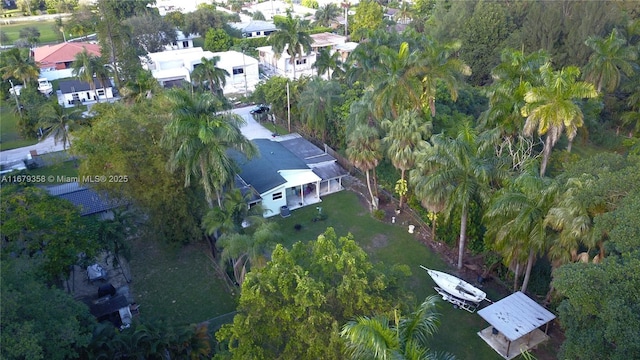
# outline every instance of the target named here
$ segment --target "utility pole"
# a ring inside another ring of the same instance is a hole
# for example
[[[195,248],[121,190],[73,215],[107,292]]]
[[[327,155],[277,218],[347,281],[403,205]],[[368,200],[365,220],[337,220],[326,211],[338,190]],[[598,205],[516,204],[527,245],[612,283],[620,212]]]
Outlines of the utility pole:
[[[287,101],[288,119],[288,132],[291,133],[290,111],[290,97],[289,82],[287,81],[286,89],[287,91]]]
[[[243,72],[244,76],[245,90],[244,94],[246,97],[248,92],[247,79],[247,70],[245,56],[245,51],[243,48],[242,52],[243,56]]]
[[[12,88],[18,112],[19,112],[20,117],[22,117],[22,113],[17,93],[16,93],[14,85],[11,79],[9,79],[9,83],[11,84],[11,88]]]

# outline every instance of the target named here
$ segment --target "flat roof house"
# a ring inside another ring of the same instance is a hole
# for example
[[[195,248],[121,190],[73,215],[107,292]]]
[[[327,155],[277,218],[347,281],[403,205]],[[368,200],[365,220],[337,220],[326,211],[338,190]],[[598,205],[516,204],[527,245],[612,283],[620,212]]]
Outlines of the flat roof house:
[[[102,101],[111,101],[115,100],[112,83],[103,84],[95,78],[93,80],[95,91],[91,89],[90,84],[86,82],[77,80],[64,80],[59,82],[59,90],[57,91],[58,103],[66,108],[76,106],[76,104],[84,104],[82,105],[93,104]]]
[[[229,75],[226,79],[226,84],[222,91],[226,94],[252,92],[259,81],[258,61],[251,57],[240,52],[234,51],[218,52],[204,51],[201,47],[191,48],[153,53],[141,58],[143,67],[149,70],[162,86],[169,87],[180,85],[183,81],[192,82],[191,73],[202,62],[202,58],[211,59],[217,55],[220,59],[217,64],[218,67],[227,71]]]

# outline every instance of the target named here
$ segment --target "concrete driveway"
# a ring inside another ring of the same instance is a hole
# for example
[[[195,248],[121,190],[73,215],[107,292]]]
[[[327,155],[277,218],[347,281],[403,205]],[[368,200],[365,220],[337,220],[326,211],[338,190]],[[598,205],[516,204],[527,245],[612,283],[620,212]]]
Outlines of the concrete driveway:
[[[9,164],[17,162],[28,159],[29,153],[33,150],[37,151],[37,154],[42,154],[51,152],[62,151],[64,148],[63,144],[60,140],[56,143],[53,137],[49,136],[44,139],[36,144],[29,146],[9,150],[1,151],[0,154],[0,164]]]
[[[245,120],[246,124],[240,129],[243,135],[250,140],[257,139],[269,139],[273,137],[272,132],[264,127],[256,121],[250,113],[250,110],[255,106],[249,106],[230,110],[234,113],[240,116]]]

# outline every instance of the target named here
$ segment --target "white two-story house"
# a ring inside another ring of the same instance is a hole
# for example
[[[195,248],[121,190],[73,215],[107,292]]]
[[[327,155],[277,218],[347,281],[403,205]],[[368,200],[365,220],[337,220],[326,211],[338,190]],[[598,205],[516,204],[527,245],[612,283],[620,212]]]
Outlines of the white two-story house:
[[[143,67],[151,71],[153,76],[157,79],[162,86],[167,87],[177,86],[184,82],[192,82],[191,72],[202,63],[202,58],[209,59],[220,57],[216,67],[226,70],[229,74],[226,79],[226,84],[222,91],[226,94],[252,92],[259,81],[258,61],[254,58],[237,51],[216,52],[204,51],[201,47],[152,53],[141,58]]]

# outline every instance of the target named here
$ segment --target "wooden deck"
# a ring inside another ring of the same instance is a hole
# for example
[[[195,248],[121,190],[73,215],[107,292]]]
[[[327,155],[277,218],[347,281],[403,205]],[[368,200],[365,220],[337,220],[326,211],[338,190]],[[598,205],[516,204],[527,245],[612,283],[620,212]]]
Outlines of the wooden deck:
[[[530,333],[514,341],[513,340],[509,346],[509,342],[504,335],[500,334],[495,335],[492,333],[493,327],[489,325],[489,327],[479,332],[478,335],[492,348],[501,356],[505,359],[510,360],[519,356],[524,351],[535,348],[539,344],[545,341],[550,337],[541,330],[536,329]]]

